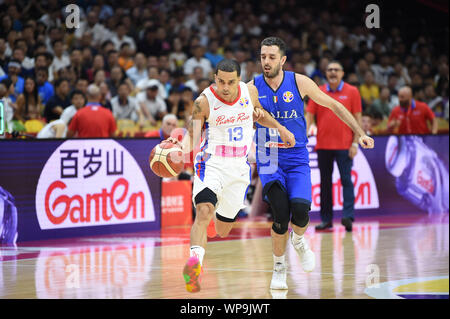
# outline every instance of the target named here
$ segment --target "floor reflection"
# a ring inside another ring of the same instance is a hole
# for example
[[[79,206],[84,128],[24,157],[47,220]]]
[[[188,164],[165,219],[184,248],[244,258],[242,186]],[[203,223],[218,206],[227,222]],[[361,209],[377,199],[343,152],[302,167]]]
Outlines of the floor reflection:
[[[390,218],[374,220],[366,219],[354,223],[353,232],[349,233],[337,222],[331,232],[316,232],[313,226],[308,229],[306,236],[316,256],[316,269],[310,273],[303,273],[296,252],[289,243],[287,250],[288,272],[288,291],[269,290],[273,262],[271,248],[270,223],[246,221],[239,223],[228,240],[215,240],[208,243],[204,264],[203,289],[198,295],[186,293],[181,275],[181,270],[188,255],[189,239],[189,228],[166,230],[157,234],[135,234],[43,242],[23,243],[13,246],[0,246],[0,298],[232,298],[272,298],[276,299],[309,298],[409,298],[420,296],[439,297],[448,296],[448,268],[449,228],[448,215],[405,219]]]

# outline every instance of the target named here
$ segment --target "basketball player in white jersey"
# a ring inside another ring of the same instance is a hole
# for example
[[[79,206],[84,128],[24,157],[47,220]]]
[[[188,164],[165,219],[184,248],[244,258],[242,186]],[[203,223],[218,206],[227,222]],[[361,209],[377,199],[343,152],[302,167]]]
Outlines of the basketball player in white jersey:
[[[259,102],[257,89],[254,85],[245,83],[240,81],[240,66],[236,61],[225,59],[217,64],[215,72],[215,84],[205,89],[195,101],[192,118],[188,128],[188,132],[180,144],[174,137],[167,139],[183,148],[183,153],[188,153],[193,149],[193,145],[198,145],[204,128],[205,137],[201,144],[200,151],[195,157],[194,163],[195,173],[193,191],[193,201],[196,208],[196,217],[191,230],[190,245],[190,256],[182,272],[186,283],[186,289],[191,292],[196,292],[200,290],[199,279],[207,241],[207,228],[212,218],[215,217],[215,226],[217,234],[221,237],[226,237],[231,230],[239,210],[243,208],[247,189],[250,183],[250,175],[251,171],[247,158],[253,139],[253,131],[254,119],[263,126],[278,129],[281,139],[287,147],[293,147],[295,143],[294,135],[281,125],[262,108]]]

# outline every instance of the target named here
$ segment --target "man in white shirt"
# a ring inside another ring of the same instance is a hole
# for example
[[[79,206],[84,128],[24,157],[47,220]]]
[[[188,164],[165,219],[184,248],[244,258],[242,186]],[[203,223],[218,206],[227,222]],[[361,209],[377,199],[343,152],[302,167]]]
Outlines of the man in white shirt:
[[[87,20],[80,23],[80,27],[75,30],[75,36],[78,40],[82,38],[83,34],[90,32],[93,38],[93,45],[98,45],[102,44],[104,40],[110,39],[113,33],[109,29],[105,28],[102,24],[98,23],[98,17],[96,12],[93,10],[87,14]]]
[[[151,125],[156,125],[156,121],[162,118],[167,112],[167,106],[165,102],[158,94],[158,81],[153,79],[147,82],[146,90],[141,92],[137,94],[136,98],[140,108],[144,116],[144,119],[149,121]]]
[[[139,91],[145,90],[149,84],[150,83],[147,82],[152,81],[151,83],[155,83],[158,87],[158,95],[164,100],[168,98],[168,94],[164,86],[159,80],[159,72],[158,68],[153,66],[149,66],[147,76],[149,77],[146,79],[142,79],[137,82],[136,87]]]
[[[49,72],[54,76],[56,75],[59,70],[66,67],[70,65],[71,63],[69,56],[65,55],[63,44],[63,41],[59,39],[53,41],[52,45],[54,54],[53,61],[49,68],[50,70]]]
[[[121,23],[119,23],[116,28],[116,31],[114,35],[111,40],[114,44],[117,51],[119,51],[121,47],[122,44],[126,42],[130,44],[130,48],[133,52],[133,54],[136,50],[136,45],[134,39],[126,35],[127,30],[125,25]]]
[[[191,76],[191,79],[186,82],[185,85],[186,86],[190,88],[194,92],[199,93],[198,90],[198,84],[201,79],[203,79],[203,71],[202,67],[198,66],[196,66]]]
[[[126,71],[126,75],[129,77],[135,86],[140,80],[147,79],[148,77],[147,67],[147,63],[145,55],[140,52],[136,54],[135,59],[135,65]]]
[[[193,52],[194,56],[188,59],[184,64],[184,74],[190,76],[193,72],[195,67],[198,66],[202,67],[203,71],[203,77],[207,78],[211,78],[213,70],[210,61],[204,57],[205,49],[203,46],[198,45],[193,48]]]
[[[130,88],[126,82],[122,82],[118,88],[118,95],[112,98],[110,102],[112,107],[112,111],[114,116],[116,120],[127,119],[131,120],[135,122],[141,122],[143,117],[141,111],[137,102],[136,98],[129,96],[130,92]]]

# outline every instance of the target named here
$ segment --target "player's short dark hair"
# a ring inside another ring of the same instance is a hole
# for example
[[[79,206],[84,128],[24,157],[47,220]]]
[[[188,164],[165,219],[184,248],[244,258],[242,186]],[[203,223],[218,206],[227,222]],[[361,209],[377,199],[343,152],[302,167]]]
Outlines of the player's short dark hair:
[[[216,65],[215,74],[217,75],[219,70],[226,72],[232,72],[236,71],[237,72],[237,76],[240,76],[241,69],[239,64],[237,61],[229,59],[223,59]]]
[[[287,48],[286,44],[281,38],[275,37],[268,37],[263,40],[260,47],[265,46],[276,46],[279,48],[281,57],[285,56],[286,54]]]

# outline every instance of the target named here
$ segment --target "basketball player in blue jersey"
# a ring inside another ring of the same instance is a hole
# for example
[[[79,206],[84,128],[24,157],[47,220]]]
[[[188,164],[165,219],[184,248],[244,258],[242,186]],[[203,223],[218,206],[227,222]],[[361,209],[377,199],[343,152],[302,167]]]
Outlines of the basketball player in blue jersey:
[[[315,267],[315,255],[310,248],[306,240],[303,236],[309,224],[309,214],[311,203],[311,182],[308,151],[306,147],[308,141],[306,129],[306,122],[304,114],[304,98],[307,96],[317,103],[330,109],[359,136],[359,144],[364,148],[374,148],[374,140],[366,135],[353,116],[342,104],[323,93],[315,83],[307,76],[281,70],[286,60],[286,45],[283,40],[276,37],[270,37],[262,40],[260,57],[263,73],[253,79],[250,83],[255,85],[258,91],[260,104],[282,125],[295,135],[295,147],[285,148],[278,136],[276,130],[263,128],[257,122],[257,154],[256,158],[258,171],[263,187],[263,196],[269,203],[273,212],[273,223],[271,231],[274,266],[270,289],[287,289],[286,277],[287,269],[285,258],[286,245],[289,237],[288,228],[290,221],[292,230],[290,236],[292,244],[299,256],[302,267],[305,272],[311,272]],[[273,158],[271,147],[277,147],[278,158]],[[261,130],[265,130],[265,136],[261,139]]]

